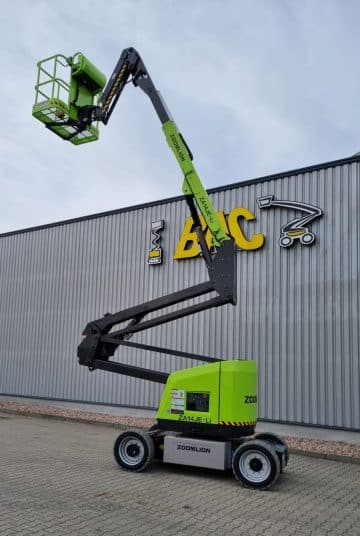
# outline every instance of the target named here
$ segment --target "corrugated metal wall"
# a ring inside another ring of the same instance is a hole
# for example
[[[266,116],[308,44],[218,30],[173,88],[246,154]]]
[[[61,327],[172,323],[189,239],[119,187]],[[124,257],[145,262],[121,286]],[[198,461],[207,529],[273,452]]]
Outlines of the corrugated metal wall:
[[[259,368],[259,417],[268,419],[360,429],[359,300],[359,238],[360,234],[359,163],[351,163],[229,189],[212,194],[215,206],[226,213],[236,207],[248,207],[256,216],[256,221],[241,223],[246,236],[260,231],[266,235],[265,246],[258,251],[238,251],[238,280],[239,302],[237,307],[228,306],[198,314],[136,336],[133,340],[227,358],[255,358]],[[92,373],[77,364],[76,351],[82,329],[89,320],[197,283],[208,278],[201,259],[174,261],[172,257],[188,212],[185,202],[180,200],[86,220],[0,237],[0,393],[149,407],[157,407],[162,385],[99,371]],[[297,214],[291,209],[259,210],[255,198],[272,193],[276,199],[303,201],[322,207],[324,215],[310,226],[318,238],[313,246],[303,246],[298,243],[286,250],[278,245],[281,226]],[[168,371],[193,365],[194,361],[134,351],[122,350],[121,361]],[[161,235],[166,260],[162,266],[149,266],[146,261],[151,220],[165,219],[166,228]]]

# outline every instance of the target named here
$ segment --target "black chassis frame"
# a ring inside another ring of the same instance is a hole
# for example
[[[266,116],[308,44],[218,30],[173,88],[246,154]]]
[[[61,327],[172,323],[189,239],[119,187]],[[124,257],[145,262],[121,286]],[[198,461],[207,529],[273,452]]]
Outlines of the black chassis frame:
[[[210,363],[222,360],[217,358],[128,341],[133,334],[211,308],[221,306],[228,303],[235,305],[237,300],[236,285],[236,259],[234,242],[230,237],[214,250],[209,252],[193,196],[185,195],[189,207],[199,241],[202,256],[206,264],[209,276],[208,281],[112,314],[107,314],[100,319],[89,322],[83,332],[84,339],[78,347],[78,358],[81,365],[88,366],[90,370],[99,369],[166,384],[168,373],[144,368],[109,360],[119,346],[131,347],[180,357],[189,358]],[[163,99],[153,83],[138,52],[132,47],[123,51],[104,91],[99,107],[85,107],[81,112],[81,123],[80,128],[84,128],[94,120],[100,120],[106,125],[126,84],[130,81],[136,86],[140,87],[149,97],[162,124],[172,119]],[[147,315],[213,292],[217,295],[199,303],[177,308],[173,311],[161,314],[145,321]],[[111,331],[114,326],[125,322],[129,323],[117,331]],[[191,159],[191,152],[183,139]]]

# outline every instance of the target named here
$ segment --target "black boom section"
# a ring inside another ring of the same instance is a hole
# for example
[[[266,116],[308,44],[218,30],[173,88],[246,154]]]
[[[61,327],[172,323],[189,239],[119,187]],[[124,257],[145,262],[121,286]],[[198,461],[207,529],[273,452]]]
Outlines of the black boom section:
[[[156,88],[139,54],[134,48],[130,47],[123,51],[115,68],[102,94],[100,110],[95,111],[95,118],[100,120],[105,124],[107,124],[118,100],[126,84],[130,82],[139,87],[148,95],[162,124],[170,120],[171,117],[159,92]]]
[[[119,346],[130,347],[208,362],[220,361],[220,359],[154,346],[147,345],[129,341],[133,334],[211,308],[216,307],[229,303],[236,304],[236,289],[235,280],[236,266],[235,247],[233,241],[229,240],[218,247],[216,253],[209,257],[207,264],[210,280],[188,288],[144,303],[113,314],[107,314],[103,317],[87,324],[83,332],[84,338],[78,348],[79,364],[87,366],[92,370],[101,369],[157,382],[165,383],[168,375],[158,371],[128,365],[109,360]],[[211,297],[199,303],[181,307],[146,320],[147,315],[207,294],[217,292],[216,297]],[[127,324],[116,331],[111,331],[115,326],[127,322]]]

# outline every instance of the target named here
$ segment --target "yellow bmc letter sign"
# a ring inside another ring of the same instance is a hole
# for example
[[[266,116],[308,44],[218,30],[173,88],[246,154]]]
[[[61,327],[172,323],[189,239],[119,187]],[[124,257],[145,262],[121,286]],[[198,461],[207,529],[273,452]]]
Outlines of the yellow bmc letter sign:
[[[261,233],[256,233],[249,239],[245,236],[241,227],[241,218],[248,221],[255,220],[254,214],[249,210],[245,208],[234,208],[226,218],[223,212],[217,213],[220,220],[227,234],[231,235],[239,249],[246,250],[255,250],[262,247],[266,237]],[[176,248],[173,259],[179,259],[190,258],[198,256],[200,252],[196,233],[193,229],[193,221],[190,216],[186,221],[183,231]],[[209,249],[211,245],[211,234],[208,230],[205,236]],[[203,232],[207,228],[204,219],[200,216]]]

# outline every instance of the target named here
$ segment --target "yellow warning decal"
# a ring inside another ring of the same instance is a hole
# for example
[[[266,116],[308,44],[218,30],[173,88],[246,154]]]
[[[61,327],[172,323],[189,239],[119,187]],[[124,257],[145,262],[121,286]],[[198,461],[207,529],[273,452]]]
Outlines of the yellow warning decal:
[[[234,422],[224,421],[220,421],[219,424],[223,426],[254,426],[256,423],[256,421],[246,422]]]

